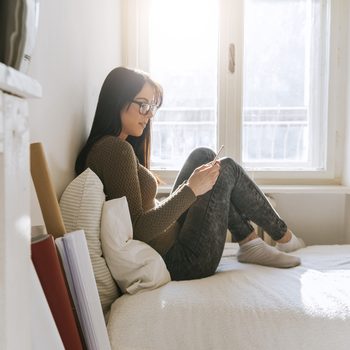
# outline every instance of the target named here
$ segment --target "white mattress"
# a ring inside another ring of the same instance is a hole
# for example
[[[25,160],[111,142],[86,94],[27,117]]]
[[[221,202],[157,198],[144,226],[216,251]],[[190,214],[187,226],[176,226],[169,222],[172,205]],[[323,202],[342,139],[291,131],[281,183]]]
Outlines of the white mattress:
[[[112,308],[107,328],[112,348],[120,350],[150,349],[155,350],[204,349],[236,349],[241,350],[246,349],[341,350],[350,349],[350,245],[311,246],[294,253],[302,258],[302,266],[289,269],[279,269],[239,263],[235,257],[236,247],[229,243],[217,272],[214,276],[200,280],[172,282],[156,290],[143,292],[132,296],[124,295],[116,300]]]

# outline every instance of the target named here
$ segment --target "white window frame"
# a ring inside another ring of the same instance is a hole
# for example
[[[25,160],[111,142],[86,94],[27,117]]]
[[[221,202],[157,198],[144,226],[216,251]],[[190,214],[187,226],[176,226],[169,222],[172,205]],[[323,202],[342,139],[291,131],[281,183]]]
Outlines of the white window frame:
[[[337,184],[341,184],[342,164],[344,149],[344,126],[346,118],[346,76],[344,72],[348,69],[346,60],[347,44],[347,14],[344,10],[345,0],[331,1],[330,18],[330,44],[328,96],[328,113],[326,163],[326,170],[304,171],[289,171],[273,170],[269,171],[246,169],[259,184],[285,184],[289,185],[302,184],[308,185]],[[242,134],[242,114],[243,54],[244,0],[220,0],[220,7],[218,69],[218,145],[225,144],[224,155],[234,158],[237,162],[241,164]],[[148,57],[148,16],[151,0],[122,0],[122,50],[123,65],[142,69],[147,71],[149,66]],[[157,173],[165,183],[171,185],[174,181],[177,171],[165,170],[158,170]],[[235,71],[232,75],[229,70],[229,46],[233,42],[235,49]]]

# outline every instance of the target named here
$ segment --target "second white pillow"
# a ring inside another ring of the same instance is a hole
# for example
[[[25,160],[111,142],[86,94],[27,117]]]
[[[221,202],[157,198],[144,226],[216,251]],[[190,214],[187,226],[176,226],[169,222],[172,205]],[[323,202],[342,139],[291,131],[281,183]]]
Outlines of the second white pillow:
[[[101,221],[101,237],[103,254],[113,277],[122,291],[130,294],[134,294],[141,290],[158,288],[171,280],[170,275],[160,254],[147,244],[137,240],[133,240],[133,236],[132,225],[126,196],[104,202]]]

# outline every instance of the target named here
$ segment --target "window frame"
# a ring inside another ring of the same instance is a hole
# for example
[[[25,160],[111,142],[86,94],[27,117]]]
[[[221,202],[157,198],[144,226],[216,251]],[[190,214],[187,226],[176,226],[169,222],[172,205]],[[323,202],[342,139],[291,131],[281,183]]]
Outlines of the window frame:
[[[306,184],[341,184],[342,164],[344,152],[344,128],[346,117],[346,76],[343,72],[348,70],[346,59],[347,45],[347,13],[343,9],[343,1],[330,1],[330,25],[329,68],[327,120],[327,141],[325,170],[258,170],[247,168],[247,172],[260,184],[293,185]],[[242,131],[243,66],[243,52],[244,0],[219,0],[219,17],[218,68],[217,145],[225,144],[223,155],[233,157],[238,163],[242,163]],[[122,59],[123,65],[140,68],[147,71],[149,66],[148,57],[148,14],[151,0],[122,0]],[[178,172],[172,170],[154,170],[166,185],[171,185],[174,181]],[[229,70],[229,46],[233,42],[235,49],[235,71],[232,75]]]

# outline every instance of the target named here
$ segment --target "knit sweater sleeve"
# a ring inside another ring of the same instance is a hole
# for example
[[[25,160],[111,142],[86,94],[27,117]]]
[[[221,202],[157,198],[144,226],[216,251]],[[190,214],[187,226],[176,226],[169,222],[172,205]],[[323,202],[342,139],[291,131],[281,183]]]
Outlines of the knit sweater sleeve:
[[[134,233],[134,238],[147,242],[149,242],[158,237],[168,229],[191,205],[196,199],[196,197],[191,189],[186,185],[182,185],[173,193],[160,203],[160,205],[147,211],[142,211],[139,215],[135,217],[135,221],[133,221]]]
[[[133,149],[129,143],[119,140],[114,140],[114,142],[108,142],[108,145],[103,152],[99,152],[90,158],[88,166],[98,163],[97,172],[100,176],[103,183],[106,196],[110,199],[126,196],[132,221],[134,238],[146,242],[148,242],[156,238],[169,228],[180,216],[184,212],[189,208],[196,198],[192,190],[185,184],[181,186],[157,206],[146,211],[143,209],[138,170],[139,165]]]

